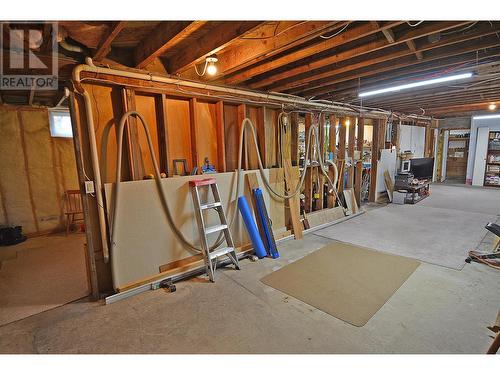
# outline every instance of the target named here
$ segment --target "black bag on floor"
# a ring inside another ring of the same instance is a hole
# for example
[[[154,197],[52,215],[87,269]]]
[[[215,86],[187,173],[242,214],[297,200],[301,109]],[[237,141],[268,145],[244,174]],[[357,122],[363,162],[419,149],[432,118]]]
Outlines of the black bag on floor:
[[[21,226],[18,226],[14,227],[6,227],[0,228],[0,246],[5,246],[17,244],[25,241],[27,238],[26,236],[22,234],[22,228]]]

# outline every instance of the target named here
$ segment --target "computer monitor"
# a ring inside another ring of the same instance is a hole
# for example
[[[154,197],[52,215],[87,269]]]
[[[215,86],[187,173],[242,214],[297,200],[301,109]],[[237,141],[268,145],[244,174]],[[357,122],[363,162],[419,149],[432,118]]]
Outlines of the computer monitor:
[[[410,171],[414,176],[415,178],[420,179],[432,179],[433,175],[434,165],[434,158],[415,158],[411,160],[411,164]]]

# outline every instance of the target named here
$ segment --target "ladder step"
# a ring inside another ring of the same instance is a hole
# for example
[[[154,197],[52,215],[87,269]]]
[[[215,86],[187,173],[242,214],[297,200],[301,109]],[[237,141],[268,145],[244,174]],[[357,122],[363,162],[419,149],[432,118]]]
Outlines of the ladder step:
[[[221,231],[228,228],[228,225],[224,224],[220,225],[218,225],[210,227],[207,227],[205,230],[205,234],[208,234]]]
[[[232,252],[235,252],[235,248],[231,247],[225,247],[223,248],[217,249],[211,252],[210,253],[209,257],[211,260],[217,258],[217,257],[225,255]]]
[[[222,205],[221,202],[210,202],[212,203],[208,203],[200,205],[200,209],[203,210],[209,209],[217,207],[220,207]]]

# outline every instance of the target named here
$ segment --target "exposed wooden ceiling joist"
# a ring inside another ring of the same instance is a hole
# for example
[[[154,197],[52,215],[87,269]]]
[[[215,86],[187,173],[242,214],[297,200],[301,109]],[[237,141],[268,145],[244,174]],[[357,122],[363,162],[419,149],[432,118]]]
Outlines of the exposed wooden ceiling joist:
[[[329,33],[338,27],[339,22],[315,21],[295,21],[293,22],[278,22],[277,28],[272,24],[269,25],[273,34],[269,35],[264,35],[255,37],[251,36],[240,38],[240,42],[235,46],[231,46],[219,56],[218,69],[218,74],[212,79],[215,79],[221,75],[227,75],[257,63],[262,60],[276,55],[299,45],[317,37],[322,34]],[[190,78],[196,78],[196,75],[184,76]]]
[[[369,22],[358,25],[354,24],[350,25],[341,33],[328,39],[323,39],[318,42],[299,50],[257,65],[227,78],[225,83],[232,84],[239,84],[261,74],[266,73],[299,60],[304,59],[322,52],[363,37],[379,32],[384,28],[392,27],[402,23],[401,21],[390,21],[381,28],[376,26]]]
[[[468,114],[475,111],[482,111],[486,110],[489,104],[492,104],[488,101],[484,101],[486,102],[481,102],[469,104],[464,104],[448,106],[436,107],[428,110],[428,114],[437,115],[441,116],[451,114],[455,115],[460,114]]]
[[[204,26],[208,22],[204,21],[184,21],[182,22],[162,22],[148,35],[142,40],[134,50],[135,66],[137,68],[144,68],[156,58],[161,55],[181,41],[187,36]]]
[[[402,34],[398,39],[391,43],[384,38],[368,42],[359,46],[322,58],[310,61],[306,61],[304,64],[288,69],[284,72],[267,75],[263,79],[249,85],[251,88],[258,89],[275,90],[273,91],[285,90],[292,87],[298,86],[302,83],[306,83],[310,81],[309,76],[314,78],[317,74],[324,73],[328,76],[329,67],[346,60],[358,57],[400,44],[413,39],[420,38],[445,30],[462,25],[464,23],[450,22],[424,25],[418,32],[414,32]],[[371,63],[372,59],[367,57],[366,63]],[[291,86],[284,85],[292,82]],[[376,22],[375,26],[380,27]],[[319,75],[318,78],[323,78]]]
[[[167,69],[170,73],[175,74],[180,73],[190,67],[201,59],[216,53],[236,39],[262,24],[262,21],[247,21],[243,22],[233,21],[227,21],[213,29],[207,34],[192,43],[189,48],[184,49],[168,59],[167,65]]]
[[[390,71],[399,68],[408,67],[414,65],[438,60],[479,50],[495,47],[500,45],[500,40],[495,35],[493,38],[477,43],[470,44],[459,48],[452,46],[441,48],[431,51],[421,60],[417,60],[405,58],[401,58],[401,56],[394,56],[393,59],[398,59],[397,61],[389,64],[386,60],[376,63],[372,66],[371,64],[365,65],[361,64],[355,68],[361,68],[363,69],[353,71],[350,67],[345,67],[335,70],[329,75],[330,79],[325,78],[320,81],[315,81],[307,86],[289,90],[290,93],[299,94],[306,96],[315,96],[328,93],[334,89],[334,85],[337,83]],[[439,67],[439,60],[435,65]],[[349,74],[340,75],[346,72]]]
[[[110,52],[111,44],[116,37],[120,32],[126,25],[126,21],[118,21],[110,25],[108,31],[104,35],[101,40],[93,56],[96,61],[100,61]]]
[[[392,43],[382,39],[368,42],[364,44],[330,56],[313,61],[307,62],[303,65],[292,68],[284,72],[270,75],[264,79],[251,84],[249,86],[256,89],[264,88],[270,90],[279,91],[305,85],[314,80],[322,79],[331,76],[331,71],[330,67],[344,61],[355,58],[360,58],[365,55],[404,43],[411,40],[423,37],[463,25],[465,23],[455,22],[447,22],[424,25],[417,31],[412,31],[401,35]],[[391,55],[387,53],[383,53],[376,62],[372,55],[362,60],[360,65],[369,65],[381,61],[386,61],[390,59],[389,57],[396,58],[414,53],[405,49],[397,54]],[[428,42],[421,50],[435,48],[444,45],[442,41],[435,43]],[[457,38],[451,37],[447,39],[450,43],[462,41],[463,37]],[[489,34],[494,32],[488,30]],[[480,36],[485,33],[481,32]]]
[[[470,53],[465,56],[457,56],[445,59],[439,61],[439,66],[432,64],[419,64],[409,68],[401,68],[391,71],[390,77],[384,73],[372,76],[362,80],[352,80],[335,85],[335,90],[328,94],[328,99],[333,100],[350,102],[353,98],[357,98],[361,85],[364,90],[368,90],[372,87],[382,87],[430,75],[439,73],[446,69],[458,72],[468,69],[472,66],[476,69],[484,69],[492,64],[490,63],[483,63],[485,59],[497,58],[500,54],[500,48],[490,52],[478,54]],[[319,97],[325,97],[324,95]]]

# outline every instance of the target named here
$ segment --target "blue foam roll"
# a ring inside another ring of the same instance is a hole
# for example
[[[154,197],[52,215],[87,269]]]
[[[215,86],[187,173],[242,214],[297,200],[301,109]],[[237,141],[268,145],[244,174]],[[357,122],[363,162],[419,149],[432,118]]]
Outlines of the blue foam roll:
[[[238,207],[240,212],[242,216],[248,233],[251,239],[254,249],[255,253],[258,258],[266,257],[267,253],[255,223],[252,216],[247,200],[243,195],[238,198]]]

